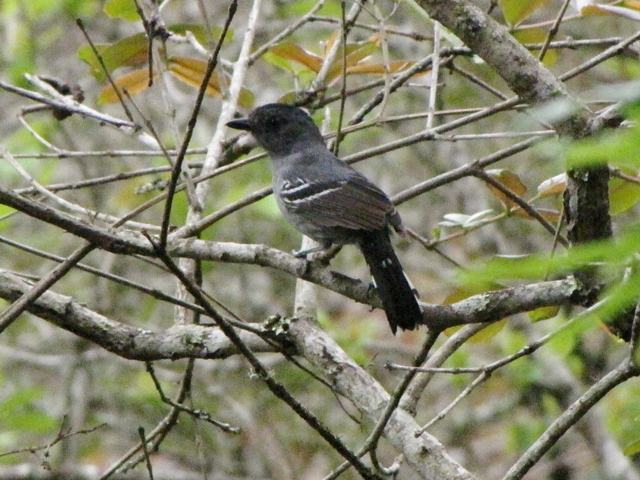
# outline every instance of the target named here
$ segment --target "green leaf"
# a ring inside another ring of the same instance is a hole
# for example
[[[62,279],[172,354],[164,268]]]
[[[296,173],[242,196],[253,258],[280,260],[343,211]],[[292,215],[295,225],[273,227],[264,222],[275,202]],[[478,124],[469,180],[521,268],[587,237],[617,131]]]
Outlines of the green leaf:
[[[312,9],[317,2],[317,0],[300,0],[296,1],[279,2],[276,4],[281,11],[282,15],[286,17],[296,17],[305,14]],[[336,0],[327,0],[316,14],[316,15],[327,16],[338,18],[340,18],[341,12],[340,2]]]
[[[640,453],[640,438],[630,443],[630,444],[624,447],[623,453],[628,456],[632,456],[638,453]]]
[[[600,303],[597,307],[592,310],[592,315],[605,322],[612,320],[620,313],[632,307],[638,301],[638,292],[640,292],[640,273],[634,273],[623,281],[616,284],[608,289],[603,296],[604,301]]]
[[[558,313],[561,307],[555,306],[549,306],[547,307],[541,307],[533,310],[528,313],[529,318],[534,322],[545,320],[555,317]]]
[[[16,391],[0,403],[0,424],[7,429],[14,429],[23,432],[46,433],[56,426],[57,421],[52,417],[46,414],[43,409],[38,406],[37,402],[45,397],[45,392],[39,388],[24,388]]]
[[[511,26],[515,26],[524,20],[529,16],[537,9],[549,1],[547,0],[500,0],[499,4],[506,22]]]
[[[292,73],[297,74],[301,70],[306,67],[300,65],[296,62],[293,62],[273,53],[274,52],[266,51],[260,58],[264,61],[281,69]]]
[[[148,41],[144,33],[139,33],[122,39],[112,44],[100,44],[96,45],[96,49],[100,55],[109,73],[122,66],[133,66],[146,63],[148,53]],[[106,77],[97,57],[93,52],[89,45],[84,45],[78,49],[77,53],[78,57],[90,66],[91,73],[98,81],[105,81]]]
[[[135,21],[140,20],[134,0],[107,0],[104,5],[103,10],[110,18],[119,18],[128,21]]]
[[[640,155],[637,154],[640,149],[640,128],[637,124],[633,127],[622,131],[609,132],[593,137],[576,142],[569,148],[567,155],[567,164],[569,168],[573,168],[600,165],[606,163],[620,167],[636,168],[640,167]]]
[[[535,255],[515,261],[505,258],[496,258],[477,268],[464,271],[459,274],[463,284],[473,284],[479,281],[501,281],[508,279],[542,278],[549,274],[561,274],[573,271],[595,262],[609,262],[613,264],[619,264],[640,249],[640,225],[635,225],[615,240],[604,240],[591,242],[587,244],[576,246],[566,253],[549,258],[547,255]]]
[[[612,215],[618,215],[630,209],[640,201],[640,185],[620,178],[613,178],[610,183],[609,193],[610,213]]]
[[[0,204],[0,218],[2,218],[16,211],[16,210],[10,207],[3,204]],[[4,229],[9,227],[9,224],[6,222],[1,222],[0,225],[0,230],[4,230]]]

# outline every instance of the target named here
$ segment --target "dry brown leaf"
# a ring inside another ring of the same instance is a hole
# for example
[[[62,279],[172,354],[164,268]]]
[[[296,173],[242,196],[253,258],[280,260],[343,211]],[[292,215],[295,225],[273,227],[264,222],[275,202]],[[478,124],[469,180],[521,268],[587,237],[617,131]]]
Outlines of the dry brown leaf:
[[[118,77],[114,79],[114,83],[122,94],[126,90],[129,95],[135,95],[145,90],[149,87],[149,71],[146,67],[141,69],[137,69]],[[99,105],[113,103],[119,101],[117,94],[110,83],[101,89],[96,101]]]

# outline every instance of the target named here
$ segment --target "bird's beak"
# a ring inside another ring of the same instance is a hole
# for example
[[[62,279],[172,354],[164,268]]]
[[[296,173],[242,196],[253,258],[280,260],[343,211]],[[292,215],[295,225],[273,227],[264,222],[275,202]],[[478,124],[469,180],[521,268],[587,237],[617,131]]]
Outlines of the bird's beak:
[[[235,119],[227,123],[226,126],[230,127],[230,128],[242,130],[251,131],[252,129],[250,122],[248,118],[238,118],[240,119]]]

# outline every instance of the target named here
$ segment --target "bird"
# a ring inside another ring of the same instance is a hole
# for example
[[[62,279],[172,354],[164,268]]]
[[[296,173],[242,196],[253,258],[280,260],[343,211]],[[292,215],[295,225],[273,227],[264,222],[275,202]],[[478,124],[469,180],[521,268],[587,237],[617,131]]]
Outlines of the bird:
[[[396,334],[397,329],[413,330],[422,323],[423,314],[415,293],[406,276],[390,241],[390,228],[400,233],[405,232],[400,216],[392,202],[384,192],[356,170],[336,157],[327,147],[320,131],[308,114],[300,107],[279,103],[269,103],[256,108],[246,117],[234,119],[226,124],[230,128],[249,131],[271,159],[273,191],[279,208],[285,219],[299,231],[317,242],[320,246],[293,253],[305,259],[308,254],[329,248],[334,245],[356,244],[360,249],[369,268],[392,332]]]

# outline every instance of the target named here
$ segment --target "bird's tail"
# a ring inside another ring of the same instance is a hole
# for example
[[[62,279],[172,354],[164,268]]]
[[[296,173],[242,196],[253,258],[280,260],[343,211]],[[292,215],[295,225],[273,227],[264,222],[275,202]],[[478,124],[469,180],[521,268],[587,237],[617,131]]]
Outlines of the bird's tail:
[[[403,269],[394,251],[390,241],[389,235],[385,230],[367,233],[359,243],[361,249],[372,274],[392,331],[395,335],[397,328],[413,330],[422,322],[422,312],[412,288],[405,276]]]

